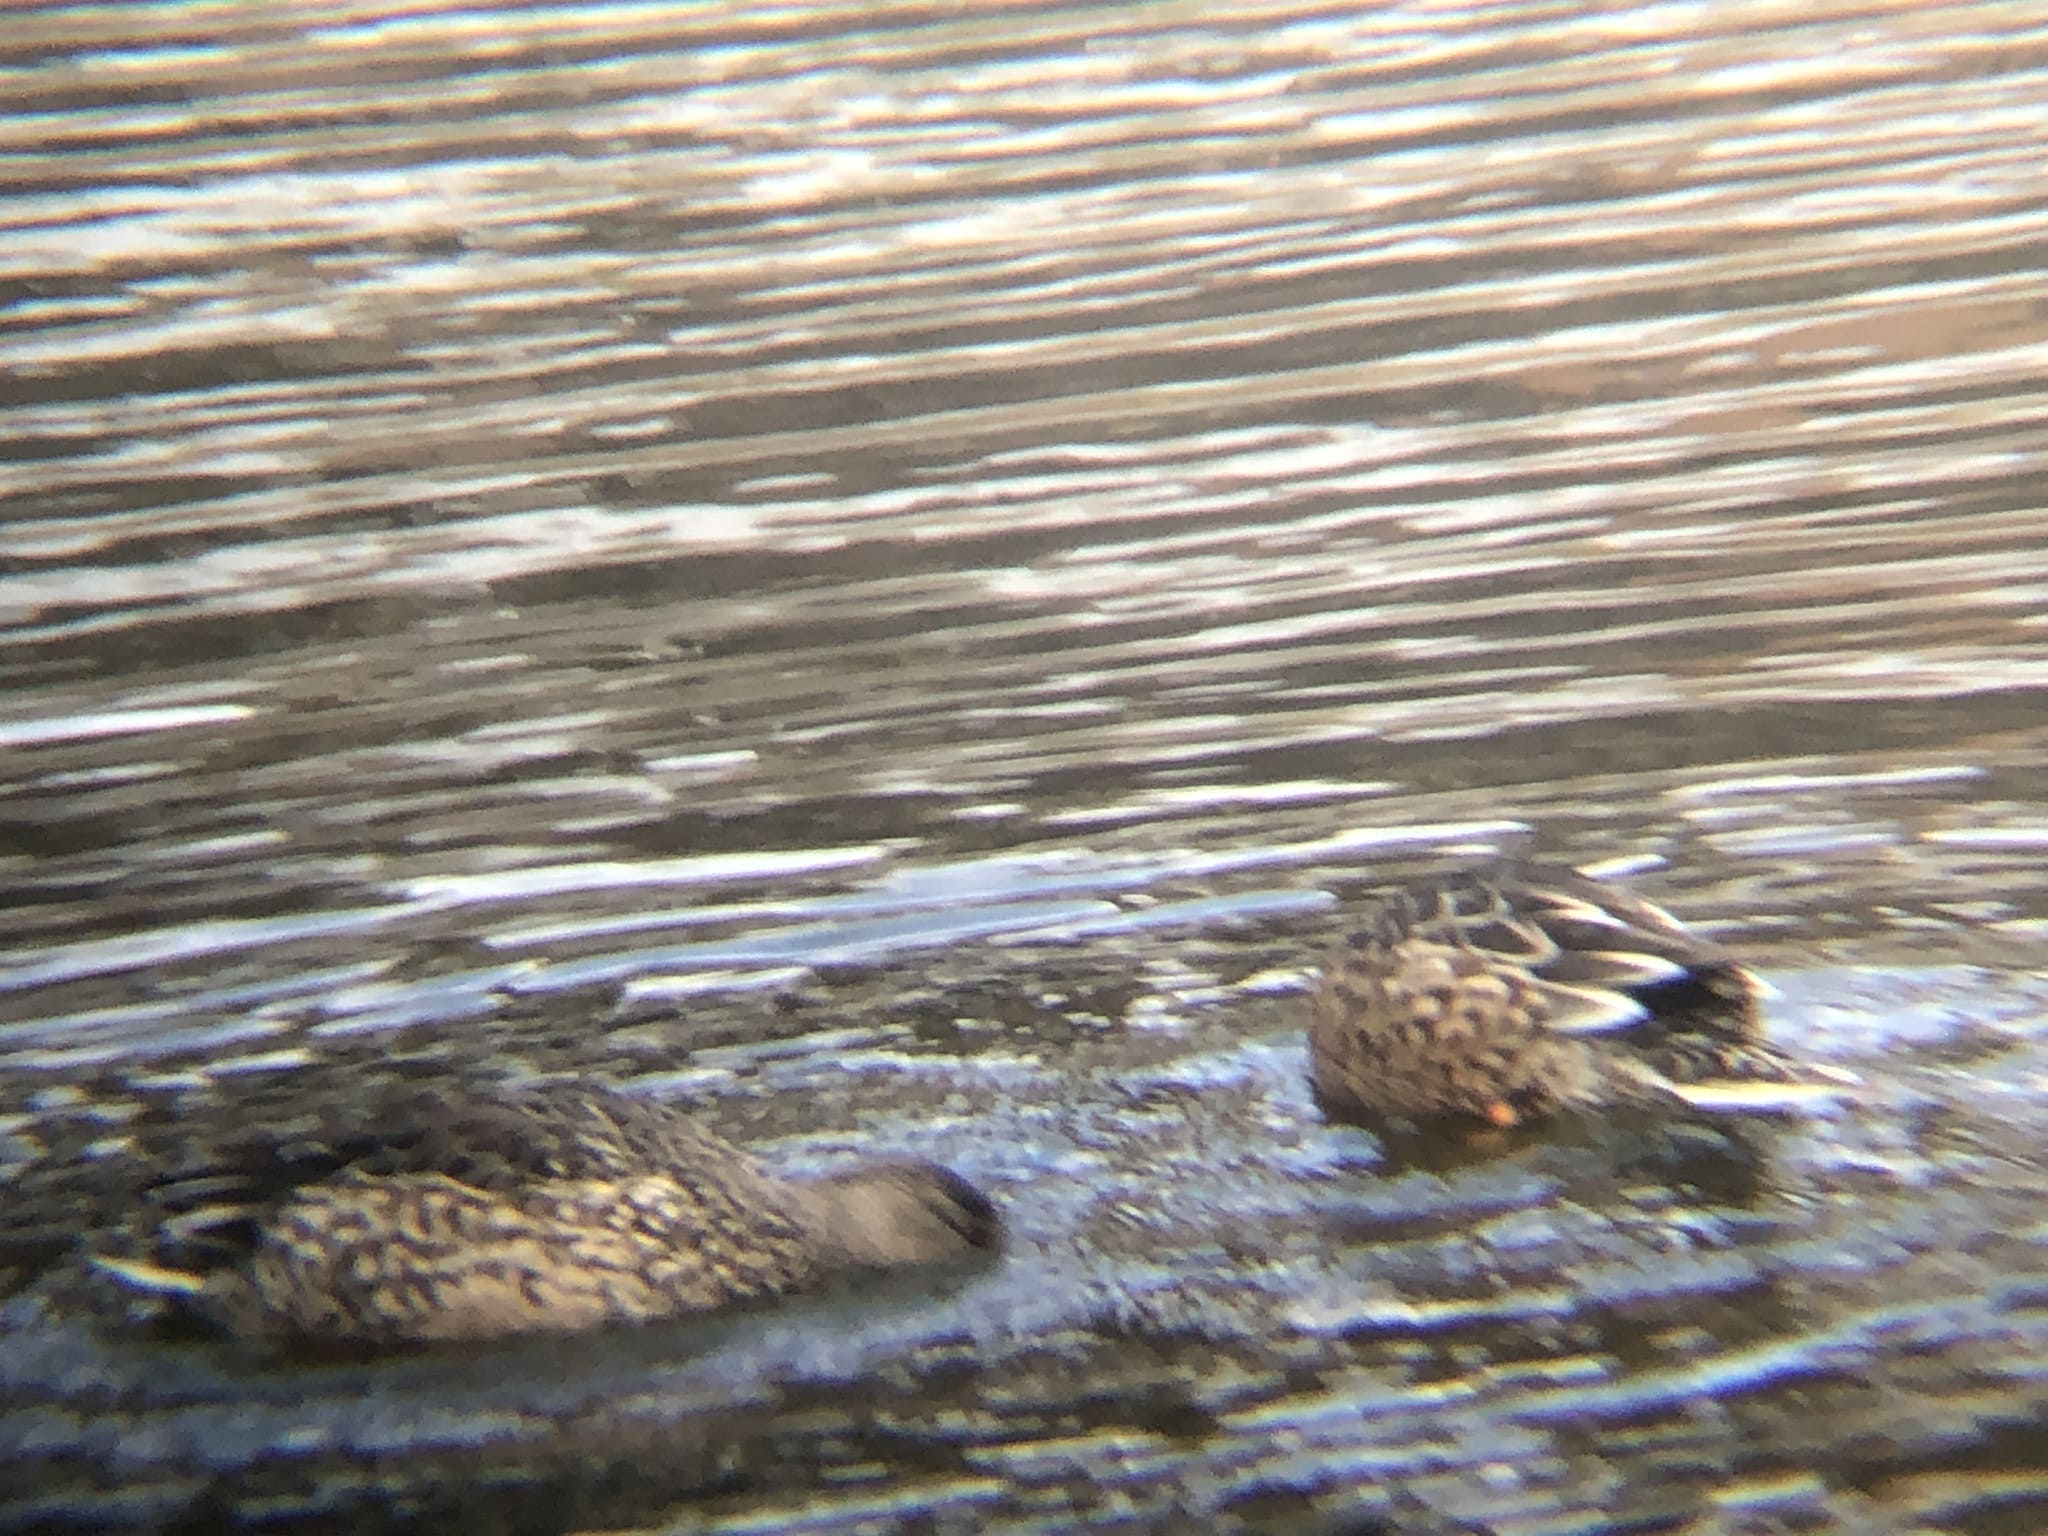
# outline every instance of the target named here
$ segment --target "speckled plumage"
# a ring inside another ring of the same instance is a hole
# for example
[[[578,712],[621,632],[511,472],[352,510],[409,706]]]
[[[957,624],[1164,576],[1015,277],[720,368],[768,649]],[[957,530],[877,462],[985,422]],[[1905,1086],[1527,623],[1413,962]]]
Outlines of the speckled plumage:
[[[1624,1102],[1688,1104],[1701,1108],[1776,1108],[1813,1098],[1821,1089],[1759,1034],[1756,978],[1718,946],[1687,931],[1671,914],[1614,886],[1571,872],[1507,865],[1491,872],[1456,875],[1387,895],[1328,957],[1314,995],[1310,1047],[1313,1087],[1324,1109],[1339,1115],[1416,1120],[1469,1117],[1503,1127],[1564,1110]]]
[[[257,1138],[157,1181],[141,1252],[98,1254],[97,1267],[199,1320],[237,1335],[374,1346],[573,1331],[690,1314],[814,1285],[839,1272],[940,1262],[993,1246],[999,1228],[990,1202],[958,1176],[927,1162],[883,1162],[812,1182],[782,1178],[672,1104],[592,1088],[555,1087],[481,1099],[426,1093],[383,1107],[367,1130],[281,1141]]]

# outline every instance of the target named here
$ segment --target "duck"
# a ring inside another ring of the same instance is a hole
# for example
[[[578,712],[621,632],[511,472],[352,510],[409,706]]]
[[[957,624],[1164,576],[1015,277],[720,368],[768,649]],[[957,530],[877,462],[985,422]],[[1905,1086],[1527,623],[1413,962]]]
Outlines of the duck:
[[[545,1335],[684,1317],[822,1285],[835,1276],[960,1261],[997,1248],[1001,1221],[989,1197],[955,1172],[922,1160],[880,1160],[809,1180],[780,1175],[675,1103],[595,1086],[555,1085],[480,1094],[429,1090],[396,1097],[349,1128],[245,1137],[153,1180],[127,1246],[90,1254],[91,1267],[120,1284],[154,1316],[247,1340],[376,1349]]]
[[[1800,1065],[1765,1039],[1758,1015],[1764,984],[1721,946],[1689,930],[1665,908],[1580,871],[1506,862],[1488,869],[1457,872],[1384,893],[1326,957],[1311,994],[1309,1052],[1312,1092],[1326,1114],[1342,1119],[1418,1123],[1464,1122],[1505,1129],[1560,1114],[1623,1104],[1704,1111],[1784,1111],[1832,1094],[1843,1077]]]

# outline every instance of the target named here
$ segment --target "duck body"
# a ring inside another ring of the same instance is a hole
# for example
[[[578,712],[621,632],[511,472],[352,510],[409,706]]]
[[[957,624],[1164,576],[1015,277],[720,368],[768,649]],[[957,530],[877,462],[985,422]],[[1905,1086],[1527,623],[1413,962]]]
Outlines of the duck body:
[[[1571,871],[1507,863],[1492,870],[1454,875],[1388,893],[1328,956],[1313,995],[1310,1047],[1313,1088],[1325,1110],[1340,1116],[1416,1120],[1469,1118],[1505,1127],[1553,1113],[1619,1103],[1690,1105],[1697,1108],[1779,1108],[1814,1098],[1814,1083],[1762,1038],[1756,1014],[1760,983],[1719,946],[1690,932],[1666,910],[1612,885]]]
[[[282,1141],[254,1138],[156,1182],[134,1254],[98,1254],[96,1266],[189,1319],[238,1336],[374,1346],[545,1334],[689,1315],[816,1285],[840,1273],[958,1260],[997,1243],[997,1218],[987,1199],[960,1177],[927,1162],[883,1162],[812,1182],[781,1177],[674,1105],[589,1087],[557,1087],[475,1099],[425,1093],[381,1107],[368,1128]]]

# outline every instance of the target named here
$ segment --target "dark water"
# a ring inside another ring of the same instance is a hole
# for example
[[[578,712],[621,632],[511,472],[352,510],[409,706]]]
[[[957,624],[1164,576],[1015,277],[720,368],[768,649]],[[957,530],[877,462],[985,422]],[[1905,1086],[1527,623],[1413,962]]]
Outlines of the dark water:
[[[11,8],[0,36],[0,847],[0,1166],[11,1187],[0,1438],[17,1470],[0,1525],[748,1530],[2035,1531],[2048,1521],[2048,1173],[2048,795],[2048,275],[2048,17],[2035,5],[1017,7]],[[850,1298],[681,1333],[321,1374],[105,1337],[66,1304],[62,1253],[182,1138],[360,1092],[378,1076],[591,1074],[701,1100],[718,1125],[801,1167],[881,1148],[942,1157],[994,1191],[1014,1232],[1002,1263],[933,1297]],[[1412,1166],[1318,1116],[1303,1085],[1299,989],[1365,887],[1496,849],[1619,868],[1767,972],[1774,1034],[1865,1079],[1853,1103],[1743,1141],[1582,1130],[1447,1167]]]

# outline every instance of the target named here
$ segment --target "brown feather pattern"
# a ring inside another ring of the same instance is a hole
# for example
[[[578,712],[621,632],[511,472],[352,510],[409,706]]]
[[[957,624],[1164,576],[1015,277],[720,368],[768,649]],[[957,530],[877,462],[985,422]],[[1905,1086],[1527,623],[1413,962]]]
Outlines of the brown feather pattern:
[[[1505,864],[1488,872],[1460,874],[1388,893],[1328,956],[1313,994],[1310,1039],[1312,1082],[1320,1104],[1336,1115],[1414,1120],[1467,1116],[1503,1126],[1565,1110],[1626,1101],[1779,1109],[1815,1096],[1815,1082],[1761,1037],[1755,977],[1717,945],[1692,933],[1662,908],[1584,874]]]
[[[590,1087],[557,1087],[484,1097],[428,1091],[383,1106],[370,1127],[272,1142],[256,1135],[157,1180],[130,1251],[97,1254],[98,1267],[186,1316],[234,1334],[375,1346],[551,1333],[692,1314],[815,1285],[842,1271],[946,1262],[996,1245],[999,1222],[989,1200],[959,1176],[927,1162],[885,1162],[809,1182],[779,1176],[678,1106]]]

